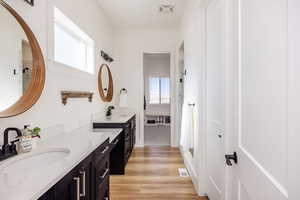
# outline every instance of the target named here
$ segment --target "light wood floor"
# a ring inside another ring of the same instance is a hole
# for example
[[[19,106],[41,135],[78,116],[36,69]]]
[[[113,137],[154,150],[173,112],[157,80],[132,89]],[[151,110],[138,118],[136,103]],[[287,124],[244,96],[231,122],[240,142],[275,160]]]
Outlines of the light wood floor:
[[[177,148],[163,147],[146,147],[144,148],[136,148],[133,153],[126,168],[126,176],[111,176],[111,183],[110,187],[111,195],[111,200],[185,200],[208,200],[203,197],[198,197],[195,191],[190,178],[184,178],[179,176],[178,172],[178,168],[185,168],[179,151]]]

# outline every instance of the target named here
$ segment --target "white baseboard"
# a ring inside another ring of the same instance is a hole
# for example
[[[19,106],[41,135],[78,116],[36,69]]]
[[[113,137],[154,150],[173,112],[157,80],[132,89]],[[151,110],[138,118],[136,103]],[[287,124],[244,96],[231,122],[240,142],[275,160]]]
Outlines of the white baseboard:
[[[192,162],[192,158],[189,154],[188,152],[184,152],[180,147],[180,151],[184,161],[184,163],[189,173],[193,183],[195,189],[198,195],[200,195],[198,189],[198,176],[193,166]]]

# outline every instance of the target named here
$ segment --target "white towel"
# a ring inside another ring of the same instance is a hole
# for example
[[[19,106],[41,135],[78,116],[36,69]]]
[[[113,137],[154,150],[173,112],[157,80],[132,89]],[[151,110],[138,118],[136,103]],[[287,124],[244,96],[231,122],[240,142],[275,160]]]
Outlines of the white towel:
[[[190,150],[188,149],[194,146],[194,130],[195,126],[194,117],[194,106],[191,106],[187,104],[184,104],[183,107],[182,116],[182,120],[180,140],[180,145],[184,152]]]
[[[127,103],[128,95],[128,94],[124,92],[121,92],[119,102],[119,107],[128,107],[128,101]]]

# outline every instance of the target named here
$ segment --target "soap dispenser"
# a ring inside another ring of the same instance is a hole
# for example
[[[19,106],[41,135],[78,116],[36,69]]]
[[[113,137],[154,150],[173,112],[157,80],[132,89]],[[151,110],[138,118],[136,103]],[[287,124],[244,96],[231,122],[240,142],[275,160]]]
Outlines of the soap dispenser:
[[[25,136],[30,136],[30,134],[29,129],[30,125],[24,125],[24,129],[22,129],[22,135]]]
[[[32,147],[32,139],[31,134],[28,128],[29,128],[29,125],[25,125],[24,128],[23,130],[22,128],[22,137],[20,139],[20,151],[24,153],[29,152],[31,151]]]

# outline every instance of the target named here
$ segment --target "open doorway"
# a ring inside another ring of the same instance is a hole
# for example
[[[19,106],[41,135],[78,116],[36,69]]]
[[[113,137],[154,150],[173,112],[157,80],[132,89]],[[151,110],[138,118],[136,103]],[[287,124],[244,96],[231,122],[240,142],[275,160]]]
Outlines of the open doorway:
[[[170,146],[171,144],[171,104],[171,86],[170,75],[171,57],[170,53],[144,53],[143,56],[144,78],[144,144],[147,146]]]

